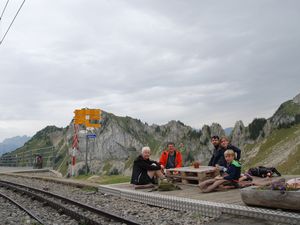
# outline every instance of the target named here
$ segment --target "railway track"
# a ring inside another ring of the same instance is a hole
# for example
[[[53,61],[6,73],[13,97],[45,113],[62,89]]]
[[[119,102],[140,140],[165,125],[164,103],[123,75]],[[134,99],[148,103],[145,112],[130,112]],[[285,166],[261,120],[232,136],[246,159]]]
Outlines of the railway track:
[[[18,193],[24,194],[37,201],[42,202],[44,206],[49,206],[56,210],[61,214],[65,214],[74,219],[80,224],[91,225],[97,225],[110,223],[115,222],[115,224],[141,225],[139,223],[130,219],[126,218],[120,216],[98,208],[90,206],[74,200],[64,197],[60,195],[49,192],[45,190],[34,188],[27,186],[7,181],[0,180],[0,186]],[[42,224],[48,225],[47,221],[43,221],[40,219],[35,219]],[[31,215],[35,215],[32,212]]]
[[[114,213],[120,216],[134,220],[143,225],[170,225],[193,224],[202,225],[207,223],[218,217],[218,214],[207,216],[197,211],[193,211],[185,209],[184,211],[167,207],[160,205],[150,204],[153,200],[153,198],[150,199],[146,198],[140,201],[135,201],[135,197],[125,198],[118,196],[116,196],[98,189],[99,185],[93,185],[77,182],[73,182],[72,180],[56,179],[39,178],[28,176],[21,176],[13,174],[5,175],[0,175],[0,180],[4,180],[52,192],[85,204]],[[56,225],[61,224],[70,225],[72,224],[63,223],[64,221],[60,223],[56,223]],[[169,204],[169,201],[165,200],[165,204]],[[111,225],[113,223],[105,223]],[[139,195],[139,192],[135,193]]]
[[[29,209],[28,209],[13,199],[9,197],[9,196],[5,194],[0,192],[0,197],[1,197],[7,200],[25,212],[34,220],[38,222],[38,223],[42,225],[43,224],[47,224],[33,212]]]

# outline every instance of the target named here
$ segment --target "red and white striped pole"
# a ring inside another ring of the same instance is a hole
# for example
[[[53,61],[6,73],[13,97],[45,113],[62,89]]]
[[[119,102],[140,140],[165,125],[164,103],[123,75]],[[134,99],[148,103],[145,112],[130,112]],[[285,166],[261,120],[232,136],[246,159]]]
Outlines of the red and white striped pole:
[[[76,156],[76,150],[80,150],[79,149],[78,141],[79,143],[78,136],[78,125],[74,124],[74,133],[72,146],[71,163],[71,176],[75,176],[75,172]]]
[[[72,150],[72,158],[71,171],[71,175],[74,176],[75,176],[75,170],[76,156],[76,150],[74,147]]]

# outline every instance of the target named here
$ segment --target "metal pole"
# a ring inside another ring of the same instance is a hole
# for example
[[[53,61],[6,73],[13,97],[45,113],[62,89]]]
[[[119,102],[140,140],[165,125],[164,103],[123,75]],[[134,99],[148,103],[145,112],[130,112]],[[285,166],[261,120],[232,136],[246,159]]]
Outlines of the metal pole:
[[[95,144],[96,138],[93,138],[93,150],[92,151],[95,156]],[[92,158],[90,153],[90,166],[91,164],[93,159]]]
[[[85,162],[86,172],[86,176],[88,173],[88,132],[86,129],[86,151]]]

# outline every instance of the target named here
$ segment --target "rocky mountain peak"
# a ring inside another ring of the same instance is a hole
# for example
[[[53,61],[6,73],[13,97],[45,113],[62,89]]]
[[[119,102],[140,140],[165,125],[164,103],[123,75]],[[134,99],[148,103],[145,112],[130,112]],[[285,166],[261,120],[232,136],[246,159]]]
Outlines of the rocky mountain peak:
[[[211,135],[211,131],[209,126],[208,125],[204,125],[201,130],[202,136],[201,134],[200,141],[202,144],[207,144],[209,142]]]
[[[293,102],[300,105],[300,93],[293,98]]]
[[[209,143],[211,136],[218,135],[220,137],[225,135],[225,133],[223,129],[220,124],[216,123],[213,123],[211,126],[205,125],[202,127],[201,132],[202,134],[200,138],[200,142],[205,145],[207,145]]]
[[[270,117],[271,123],[273,128],[278,128],[289,127],[294,124],[300,122],[300,108],[299,99],[300,95],[298,95],[292,100],[290,100],[283,103],[280,106],[271,118]]]
[[[239,146],[243,146],[245,144],[246,136],[246,129],[242,121],[240,120],[236,122],[232,132],[232,140],[231,140],[233,144]]]
[[[215,135],[219,135],[217,136],[221,137],[225,135],[225,132],[220,124],[216,123],[212,123],[211,127],[210,125],[211,136]]]

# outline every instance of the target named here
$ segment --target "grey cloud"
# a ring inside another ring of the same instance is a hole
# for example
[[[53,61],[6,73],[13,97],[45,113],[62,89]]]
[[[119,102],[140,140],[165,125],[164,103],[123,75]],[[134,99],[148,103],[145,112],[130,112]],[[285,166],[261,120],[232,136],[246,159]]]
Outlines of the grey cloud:
[[[5,109],[0,116],[0,121],[19,121],[40,120],[42,125],[48,123],[65,125],[70,121],[74,109],[82,107],[101,107],[116,114],[133,116],[149,123],[164,123],[172,119],[178,119],[194,127],[198,128],[205,123],[218,122],[225,126],[232,126],[236,120],[242,119],[247,123],[257,116],[269,117],[280,103],[291,98],[299,92],[300,31],[298,27],[300,2],[296,1],[200,1],[87,1],[79,0],[70,2],[66,0],[57,2],[35,0],[27,3],[4,43],[0,48],[0,106]],[[61,113],[51,111],[58,108]],[[4,21],[3,26],[8,23]]]

